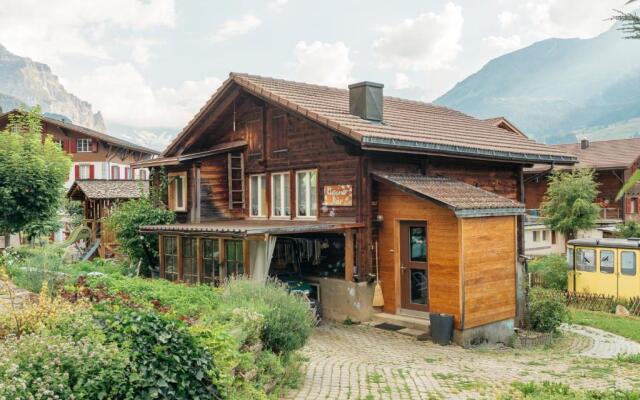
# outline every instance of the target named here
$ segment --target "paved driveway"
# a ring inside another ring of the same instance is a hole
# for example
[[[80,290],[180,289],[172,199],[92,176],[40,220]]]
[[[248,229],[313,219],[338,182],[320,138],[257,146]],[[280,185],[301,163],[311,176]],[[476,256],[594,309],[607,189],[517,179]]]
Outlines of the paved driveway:
[[[615,360],[588,357],[584,356],[597,345],[597,337],[570,332],[550,350],[516,350],[508,348],[483,348],[468,350],[455,346],[442,347],[429,342],[418,342],[412,338],[366,326],[347,326],[330,324],[318,327],[303,351],[309,359],[304,380],[299,390],[289,393],[287,399],[407,399],[492,398],[510,388],[510,383],[516,381],[549,381],[570,382],[571,387],[604,389],[612,387],[627,389],[640,387],[640,375],[630,365],[621,365]]]

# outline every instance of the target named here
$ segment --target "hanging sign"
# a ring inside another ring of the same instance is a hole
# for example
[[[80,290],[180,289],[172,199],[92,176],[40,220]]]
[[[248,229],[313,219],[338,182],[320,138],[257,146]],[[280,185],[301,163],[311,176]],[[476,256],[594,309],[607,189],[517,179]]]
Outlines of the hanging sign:
[[[352,206],[352,185],[328,185],[324,187],[324,200],[323,205],[328,206],[343,206],[347,207]]]

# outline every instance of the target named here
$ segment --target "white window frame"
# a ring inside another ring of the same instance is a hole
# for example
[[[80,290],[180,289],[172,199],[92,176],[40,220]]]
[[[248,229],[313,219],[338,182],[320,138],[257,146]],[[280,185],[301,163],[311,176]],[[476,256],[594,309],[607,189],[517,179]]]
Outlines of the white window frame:
[[[76,151],[79,152],[92,152],[92,139],[88,138],[78,138],[76,142]]]
[[[172,210],[179,212],[187,212],[187,189],[188,185],[187,178],[187,171],[182,171],[184,172],[169,173],[170,186],[174,191],[174,202]],[[175,182],[176,178],[180,178],[182,181],[182,189],[181,191],[183,203],[181,207],[178,204],[178,186]]]
[[[78,164],[79,175],[78,179],[83,180],[89,180],[90,178],[91,164]],[[82,173],[84,169],[86,171],[86,175]]]
[[[281,172],[271,173],[271,219],[283,219],[287,220],[291,219],[292,210],[291,203],[291,195],[290,172],[286,171],[287,172]],[[276,191],[280,192],[281,197],[279,206],[284,213],[287,200],[289,201],[289,215],[281,215],[279,216],[275,215],[275,209],[276,205],[275,198]],[[280,177],[280,187],[276,188],[274,183],[276,175]],[[284,189],[285,185],[285,181],[289,182],[289,192],[285,193]]]
[[[111,165],[109,171],[109,175],[111,180],[119,180],[121,179],[120,170],[120,166],[118,165]],[[117,177],[115,177],[114,170],[115,169],[117,169],[118,172]]]
[[[301,174],[307,174],[315,172],[316,180],[316,192],[318,187],[318,169],[308,169],[306,170],[301,170],[295,171],[295,195],[296,193],[295,199],[296,219],[310,219],[314,220],[318,218],[318,197],[316,193],[316,198],[315,215],[300,215],[298,194],[299,178]],[[311,211],[311,185],[308,185],[306,192],[306,209]]]
[[[267,209],[263,209],[263,203],[266,203],[266,184],[267,186],[266,174],[253,174],[249,176],[249,216],[252,218],[267,218]],[[263,201],[263,199],[259,197],[258,199],[258,214],[253,214],[253,210],[252,208],[254,191],[253,178],[257,177],[258,188],[257,189],[258,197],[263,193],[265,197]],[[263,183],[265,185],[264,192],[262,187]]]
[[[53,139],[54,143],[59,146],[61,150],[64,150],[64,140],[60,139]]]
[[[138,179],[141,180],[146,180],[148,179],[147,174],[147,170],[145,169],[141,169],[139,170],[138,171]]]

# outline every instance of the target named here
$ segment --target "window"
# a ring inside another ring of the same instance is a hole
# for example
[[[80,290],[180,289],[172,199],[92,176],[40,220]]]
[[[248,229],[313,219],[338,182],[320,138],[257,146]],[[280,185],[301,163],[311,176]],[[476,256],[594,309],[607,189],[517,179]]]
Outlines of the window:
[[[622,251],[621,256],[621,260],[620,271],[622,275],[632,276],[636,276],[636,256],[634,252],[628,251]]]
[[[556,244],[556,231],[551,231],[551,242],[552,244]]]
[[[142,180],[147,180],[147,171],[145,170],[140,170],[139,173],[139,179]]]
[[[60,139],[56,139],[55,141],[54,139],[54,143],[59,146],[60,149],[63,150],[64,150],[64,141]]]
[[[296,182],[297,194],[296,198],[297,204],[297,217],[313,217],[317,216],[317,170],[309,170],[307,171],[298,171],[296,174]]]
[[[77,139],[77,152],[92,152],[91,139],[84,138],[81,138]]]
[[[426,228],[424,227],[409,227],[410,253],[410,260],[416,262],[426,262],[427,260],[426,247],[427,249]]]
[[[542,232],[542,241],[545,242],[548,240],[548,231],[544,230]]]
[[[163,237],[164,277],[168,280],[172,281],[176,281],[178,276],[177,273],[177,242],[176,237]]]
[[[243,242],[240,240],[225,240],[226,272],[227,277],[235,275],[241,275],[244,273],[243,262]]]
[[[574,266],[574,250],[573,248],[569,248],[568,247],[566,256],[567,258],[567,262],[568,268],[569,270],[573,270]]]
[[[614,252],[609,250],[600,250],[600,273],[613,274],[614,272]]]
[[[634,214],[638,212],[638,198],[630,198],[629,201],[629,209],[628,213],[630,213]]]
[[[120,171],[119,166],[112,166],[111,169],[111,178],[112,180],[116,180],[120,179]]]
[[[87,164],[81,164],[79,165],[78,166],[78,175],[77,179],[86,180],[91,178],[90,174],[91,166]]]
[[[275,173],[271,175],[271,191],[272,198],[271,200],[272,206],[271,217],[290,217],[290,173]]]
[[[250,175],[250,215],[253,217],[265,217],[267,212],[266,195],[266,175]]]
[[[271,124],[271,141],[272,151],[279,151],[288,149],[287,115],[282,111],[275,111],[272,117]]]
[[[587,272],[595,272],[595,250],[591,249],[577,249],[576,254],[576,260],[577,270]]]
[[[220,262],[219,241],[216,239],[202,239],[203,251],[202,255],[203,259],[203,282],[211,284],[219,281],[220,277]]]
[[[174,211],[187,211],[187,172],[180,172],[178,173],[169,173],[169,208]]]
[[[127,167],[125,167],[124,170],[124,175],[126,180],[132,179],[132,172],[131,168]]]
[[[182,249],[183,271],[183,281],[191,283],[198,283],[198,275],[196,257],[196,244],[197,242],[195,238],[182,238]]]
[[[539,231],[532,231],[533,238],[533,242],[538,242],[539,240]]]

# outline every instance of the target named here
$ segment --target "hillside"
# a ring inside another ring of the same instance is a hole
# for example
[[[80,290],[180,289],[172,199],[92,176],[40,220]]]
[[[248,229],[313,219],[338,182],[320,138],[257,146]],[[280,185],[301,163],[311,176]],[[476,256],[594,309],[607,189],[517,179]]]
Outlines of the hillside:
[[[582,136],[601,139],[634,136],[640,132],[640,41],[623,39],[621,33],[614,28],[592,39],[549,39],[492,60],[479,71],[458,84],[451,90],[436,100],[436,104],[449,106],[480,118],[505,116],[531,137],[548,143],[571,142]]]

